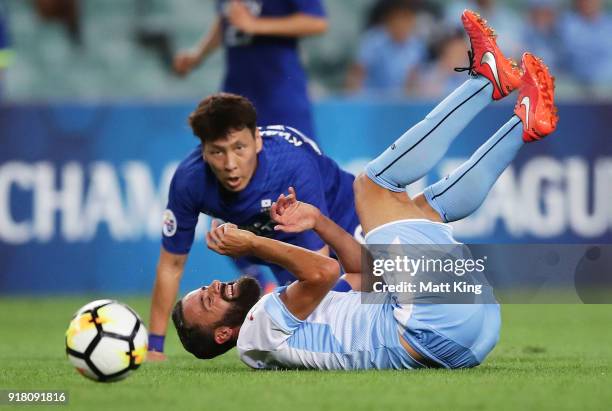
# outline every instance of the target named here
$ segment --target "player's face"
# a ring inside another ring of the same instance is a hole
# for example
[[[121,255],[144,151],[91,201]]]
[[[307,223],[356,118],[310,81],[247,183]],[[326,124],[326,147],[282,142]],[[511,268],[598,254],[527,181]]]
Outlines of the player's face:
[[[196,325],[213,329],[220,326],[236,327],[240,325],[248,312],[260,297],[260,289],[258,284],[253,278],[243,277],[237,281],[226,283],[215,280],[209,285],[193,291],[186,295],[182,300],[184,321],[191,327]]]
[[[232,192],[238,192],[243,190],[247,187],[257,168],[257,154],[262,150],[262,141],[258,129],[254,137],[248,128],[238,131],[233,131],[225,138],[205,143],[203,147],[203,157],[225,189]]]
[[[416,19],[414,14],[412,12],[401,10],[387,17],[385,24],[387,30],[392,39],[397,42],[404,42],[411,34],[414,28]]]
[[[601,9],[601,0],[576,0],[576,6],[579,12],[586,16],[590,17],[598,15]]]

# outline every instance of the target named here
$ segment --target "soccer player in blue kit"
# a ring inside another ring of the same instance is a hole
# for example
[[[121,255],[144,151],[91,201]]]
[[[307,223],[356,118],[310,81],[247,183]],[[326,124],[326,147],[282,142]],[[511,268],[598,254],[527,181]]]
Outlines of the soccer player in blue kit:
[[[218,16],[208,34],[193,50],[181,52],[175,58],[175,70],[181,74],[186,74],[204,61],[206,57],[223,44],[225,48],[226,75],[223,82],[222,91],[244,96],[252,102],[257,110],[260,124],[282,124],[296,128],[311,138],[315,138],[311,106],[307,88],[307,77],[299,58],[298,43],[300,38],[324,33],[327,29],[327,21],[321,0],[216,0],[216,7]]]
[[[298,47],[300,38],[324,33],[327,29],[327,21],[321,0],[216,0],[217,17],[208,33],[194,49],[178,53],[175,59],[175,70],[184,76],[203,62],[208,56],[222,45],[224,46],[226,71],[221,91],[237,94],[248,98],[257,110],[259,124],[280,124],[294,128],[310,138],[316,140],[311,105],[307,88],[307,76],[300,61]],[[245,259],[237,259],[233,261],[240,271],[260,279],[266,278],[260,267]]]
[[[255,235],[228,223],[208,233],[208,247],[226,256],[253,255],[287,268],[299,280],[259,299],[259,287],[255,281],[246,277],[231,283],[212,282],[209,286],[194,290],[177,303],[173,312],[173,320],[183,346],[198,358],[211,358],[237,346],[241,360],[254,369],[362,369],[469,368],[481,364],[497,343],[501,324],[499,305],[495,303],[451,304],[400,303],[393,293],[383,293],[384,303],[363,305],[361,292],[338,293],[331,291],[341,269],[336,260],[295,246]],[[525,144],[540,140],[555,130],[558,119],[554,102],[554,80],[541,60],[526,52],[522,60],[522,72],[503,56],[496,43],[494,33],[478,15],[466,10],[461,17],[471,42],[469,79],[436,107],[428,116],[401,136],[395,143],[367,166],[366,172],[357,178],[354,185],[356,207],[368,244],[416,244],[420,245],[457,244],[447,223],[465,218],[480,206],[497,179]],[[425,175],[442,157],[452,142],[470,121],[489,104],[507,96],[515,89],[519,90],[515,114],[460,167],[413,199],[407,196],[404,187]],[[277,230],[292,233],[312,229],[336,252],[355,289],[359,290],[361,263],[361,247],[353,237],[311,205],[298,201],[293,190],[289,196],[281,196],[272,208],[271,215],[278,224]]]
[[[300,233],[285,233],[275,230],[269,212],[272,202],[290,186],[296,187],[306,201],[317,206],[326,215],[346,230],[359,236],[360,229],[355,209],[352,188],[354,176],[342,170],[334,161],[322,154],[317,145],[294,128],[282,126],[256,127],[257,115],[252,104],[244,97],[222,92],[204,99],[191,115],[189,121],[194,133],[202,142],[178,167],[170,186],[168,206],[164,214],[163,237],[152,301],[149,339],[150,359],[163,359],[163,343],[168,321],[175,301],[184,267],[193,242],[198,218],[201,213],[235,224],[260,236],[270,237],[328,255],[328,248],[318,235],[312,231]],[[284,285],[296,278],[283,267],[267,263],[257,258],[249,258],[251,264],[268,264],[279,284]],[[337,289],[349,290],[350,286],[340,281]]]

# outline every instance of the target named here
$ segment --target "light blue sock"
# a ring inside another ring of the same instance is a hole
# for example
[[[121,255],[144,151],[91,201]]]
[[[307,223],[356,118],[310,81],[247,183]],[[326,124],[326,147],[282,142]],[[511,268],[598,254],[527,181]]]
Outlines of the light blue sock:
[[[514,116],[499,131],[479,148],[468,161],[464,163],[447,177],[424,190],[424,194],[430,205],[438,212],[445,222],[457,221],[468,216],[478,209],[499,177],[514,158],[524,143],[522,139],[523,131],[522,123],[518,117]]]
[[[368,164],[366,170],[368,177],[381,186],[395,192],[401,192],[405,190],[405,186],[418,180],[428,173],[444,156],[452,142],[465,127],[470,123],[473,118],[492,102],[491,83],[485,78],[479,76],[468,80],[438,105],[428,116],[405,133],[390,147],[378,157]]]

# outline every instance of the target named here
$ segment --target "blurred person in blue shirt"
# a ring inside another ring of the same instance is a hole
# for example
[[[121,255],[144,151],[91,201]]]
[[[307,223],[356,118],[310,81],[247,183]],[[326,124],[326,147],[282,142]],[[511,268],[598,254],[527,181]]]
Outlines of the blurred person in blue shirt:
[[[561,33],[565,49],[568,69],[574,80],[584,85],[592,92],[601,92],[602,87],[608,91],[612,90],[612,16],[604,11],[600,0],[573,0],[574,9],[565,15],[561,27]]]
[[[207,57],[222,45],[225,49],[226,71],[222,90],[247,97],[256,107],[261,124],[281,124],[293,127],[311,138],[315,138],[310,99],[307,90],[307,77],[300,61],[298,50],[298,40],[303,37],[324,33],[328,28],[323,6],[319,0],[216,0],[216,9],[218,16],[208,33],[193,49],[180,52],[175,56],[174,66],[177,73],[185,75],[204,62]]]
[[[434,38],[430,47],[431,62],[420,69],[411,80],[409,87],[411,96],[412,95],[428,99],[438,98],[449,94],[461,85],[465,80],[465,75],[454,69],[465,64],[467,56],[467,51],[463,31],[451,29],[440,33]]]
[[[408,0],[384,0],[373,7],[377,15],[372,27],[367,30],[363,36],[358,50],[357,61],[350,70],[347,80],[347,88],[352,91],[361,91],[403,94],[407,87],[409,79],[412,74],[426,57],[426,47],[425,43],[416,32],[418,6],[416,2]]]
[[[560,29],[558,15],[557,2],[553,0],[530,0],[528,4],[527,15],[529,22],[522,32],[523,41],[526,50],[542,58],[553,72],[558,73],[562,70],[563,53],[560,33]]]

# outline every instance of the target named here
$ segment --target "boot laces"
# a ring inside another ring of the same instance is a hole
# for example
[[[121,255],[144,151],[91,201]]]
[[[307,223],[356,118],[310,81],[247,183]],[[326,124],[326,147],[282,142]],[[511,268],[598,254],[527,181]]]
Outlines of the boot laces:
[[[468,67],[460,67],[454,68],[455,73],[456,72],[463,72],[468,71],[468,74],[472,76],[477,76],[477,72],[475,70],[475,57],[473,51],[469,50],[467,51],[469,62],[469,63]]]

